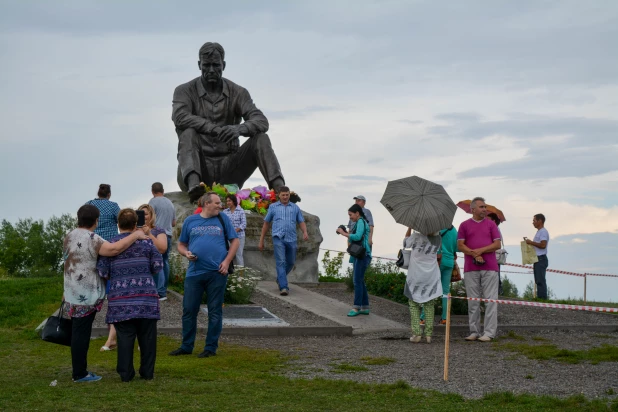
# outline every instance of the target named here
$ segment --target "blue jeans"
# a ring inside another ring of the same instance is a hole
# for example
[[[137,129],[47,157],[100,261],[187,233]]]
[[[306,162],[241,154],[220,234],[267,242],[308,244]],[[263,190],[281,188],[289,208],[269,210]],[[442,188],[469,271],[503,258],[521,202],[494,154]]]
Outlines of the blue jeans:
[[[353,265],[353,273],[354,295],[354,303],[353,307],[360,310],[369,309],[369,300],[366,285],[364,279],[365,273],[371,261],[371,256],[366,255],[363,259],[355,259]]]
[[[287,275],[291,272],[295,264],[297,247],[296,241],[292,242],[285,242],[276,237],[273,237],[273,243],[277,275],[277,282],[280,289],[288,289]]]
[[[185,278],[184,287],[183,309],[182,322],[182,343],[181,348],[187,352],[192,353],[194,345],[197,328],[197,319],[203,294],[205,291],[207,296],[208,318],[208,328],[204,350],[216,353],[218,346],[218,341],[222,328],[222,309],[228,276],[221,275],[219,272],[214,271]]]
[[[172,237],[168,235],[167,236],[167,248],[166,252],[162,254],[164,269],[163,267],[164,275],[164,287],[165,287],[163,296],[167,295],[166,294],[166,292],[169,282],[169,274],[170,270],[169,261],[169,257],[171,246]]]
[[[156,283],[157,290],[159,297],[165,297],[167,289],[165,283],[165,273],[163,269],[162,268],[158,274],[154,276],[155,278],[155,285]]]
[[[546,255],[539,255],[538,258],[538,262],[533,264],[533,269],[535,281],[537,285],[537,298],[544,299],[548,299],[548,294],[546,280],[546,271],[548,267],[548,259]]]

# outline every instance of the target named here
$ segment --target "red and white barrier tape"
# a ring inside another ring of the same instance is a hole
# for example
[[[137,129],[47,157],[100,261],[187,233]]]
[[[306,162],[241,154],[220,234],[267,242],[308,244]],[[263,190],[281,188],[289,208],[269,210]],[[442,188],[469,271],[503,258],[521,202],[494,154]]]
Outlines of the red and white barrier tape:
[[[602,274],[588,273],[584,274],[580,273],[564,271],[549,268],[545,271],[549,272],[562,274],[580,277],[592,276],[605,277],[618,277],[618,275],[608,274]],[[533,267],[529,265],[522,265],[510,263],[506,263],[501,266],[509,266],[523,268],[530,270],[533,270]],[[389,258],[376,256],[372,256],[373,259],[380,259],[384,260],[397,261],[397,259],[393,258]],[[329,249],[323,248],[319,248],[319,250],[334,252],[339,253],[347,253],[347,252]],[[531,274],[534,272],[515,272],[501,271],[501,273],[529,274]],[[456,257],[460,258],[463,256],[458,256]]]
[[[490,299],[466,297],[452,296],[450,297],[453,299],[480,301],[492,303],[507,304],[527,306],[561,309],[577,310],[582,311],[603,312],[618,313],[618,308],[601,307],[597,307],[578,305],[548,303],[524,301],[508,300]],[[442,297],[448,298],[447,294]]]
[[[529,272],[513,271],[507,271],[501,270],[500,273],[518,274],[533,274],[533,272]]]

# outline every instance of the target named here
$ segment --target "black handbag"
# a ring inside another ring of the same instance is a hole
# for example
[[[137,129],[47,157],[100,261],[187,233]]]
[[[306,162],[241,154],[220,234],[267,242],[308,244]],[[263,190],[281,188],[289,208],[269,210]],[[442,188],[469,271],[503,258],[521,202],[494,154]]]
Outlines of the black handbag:
[[[363,243],[364,233],[362,238],[358,241],[352,241],[349,245],[347,249],[347,253],[357,259],[363,259],[366,255],[366,250],[364,246],[363,247]],[[358,222],[354,227],[354,231],[353,233],[355,234],[358,226]]]
[[[227,249],[229,252],[229,240],[226,233],[226,227],[223,219],[219,213],[217,216],[222,226],[225,240],[226,251]],[[228,270],[228,274],[233,274],[235,269],[234,266],[233,260],[229,263]]]
[[[53,315],[49,317],[42,331],[41,336],[42,340],[49,342],[67,346],[71,346],[72,328],[72,319],[63,317],[64,311],[64,302],[63,300],[58,315]]]

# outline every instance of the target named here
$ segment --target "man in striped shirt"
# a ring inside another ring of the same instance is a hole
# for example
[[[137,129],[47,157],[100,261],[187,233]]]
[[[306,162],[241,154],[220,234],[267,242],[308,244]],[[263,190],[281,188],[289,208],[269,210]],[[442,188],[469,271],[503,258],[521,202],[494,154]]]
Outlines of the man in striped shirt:
[[[260,251],[264,250],[264,238],[271,224],[272,224],[272,235],[277,274],[277,282],[280,290],[280,294],[284,296],[288,295],[289,291],[287,276],[291,271],[295,264],[297,245],[297,237],[296,224],[298,223],[303,233],[303,240],[307,241],[308,237],[307,228],[300,208],[295,204],[290,202],[290,189],[285,186],[281,186],[279,193],[279,201],[270,205],[264,221],[259,244]]]

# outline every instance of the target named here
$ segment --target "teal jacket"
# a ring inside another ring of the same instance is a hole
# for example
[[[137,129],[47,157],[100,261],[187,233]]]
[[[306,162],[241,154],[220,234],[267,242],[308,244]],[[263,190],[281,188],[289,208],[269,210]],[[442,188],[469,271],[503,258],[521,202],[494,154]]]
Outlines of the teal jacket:
[[[442,238],[442,245],[441,249],[442,257],[440,266],[443,268],[450,268],[454,267],[455,262],[454,257],[458,251],[457,242],[457,231],[452,225],[450,229],[445,229],[440,231],[440,235]]]
[[[366,221],[362,218],[358,218],[360,219],[356,223],[354,233],[351,232],[349,236],[349,241],[352,242],[360,241],[362,237],[362,243],[366,250],[366,254],[371,257],[371,248],[369,244],[369,240],[370,228]],[[356,259],[351,255],[349,262],[353,263]]]

